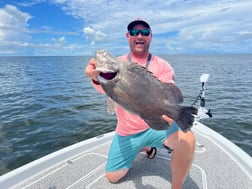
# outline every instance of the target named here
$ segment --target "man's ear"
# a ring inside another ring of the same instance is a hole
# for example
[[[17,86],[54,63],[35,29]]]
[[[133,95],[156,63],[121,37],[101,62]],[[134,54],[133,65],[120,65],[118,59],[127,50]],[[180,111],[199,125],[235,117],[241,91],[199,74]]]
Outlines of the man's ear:
[[[126,32],[126,38],[129,38],[129,34],[130,33]]]

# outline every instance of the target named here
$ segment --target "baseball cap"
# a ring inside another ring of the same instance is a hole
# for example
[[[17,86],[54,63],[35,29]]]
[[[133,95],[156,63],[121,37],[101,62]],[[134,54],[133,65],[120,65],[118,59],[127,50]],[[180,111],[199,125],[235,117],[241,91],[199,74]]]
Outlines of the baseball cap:
[[[144,26],[149,29],[151,29],[149,24],[144,20],[139,18],[136,19],[132,21],[128,24],[127,29],[130,30],[136,25],[138,24],[142,24]]]

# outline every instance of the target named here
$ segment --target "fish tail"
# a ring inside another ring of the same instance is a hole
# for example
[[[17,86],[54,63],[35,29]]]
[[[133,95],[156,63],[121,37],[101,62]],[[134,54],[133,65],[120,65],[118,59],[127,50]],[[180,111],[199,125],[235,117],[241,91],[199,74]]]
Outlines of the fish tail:
[[[181,129],[183,132],[187,132],[192,127],[194,120],[196,114],[197,116],[198,111],[197,108],[190,106],[181,106],[180,109],[179,116],[178,114],[178,119],[176,121],[178,125]]]

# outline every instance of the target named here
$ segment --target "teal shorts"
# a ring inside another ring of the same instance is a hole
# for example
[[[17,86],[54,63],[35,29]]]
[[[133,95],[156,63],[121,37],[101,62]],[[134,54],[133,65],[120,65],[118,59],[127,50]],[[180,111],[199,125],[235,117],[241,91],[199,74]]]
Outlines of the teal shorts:
[[[117,134],[116,133],[111,144],[109,153],[106,166],[106,172],[112,172],[128,168],[132,166],[133,159],[134,160],[138,154],[144,147],[149,146],[161,148],[163,147],[163,143],[165,139],[173,133],[179,130],[179,128],[176,123],[173,123],[169,129],[167,130],[155,130],[151,128],[143,132],[128,136],[121,136]]]

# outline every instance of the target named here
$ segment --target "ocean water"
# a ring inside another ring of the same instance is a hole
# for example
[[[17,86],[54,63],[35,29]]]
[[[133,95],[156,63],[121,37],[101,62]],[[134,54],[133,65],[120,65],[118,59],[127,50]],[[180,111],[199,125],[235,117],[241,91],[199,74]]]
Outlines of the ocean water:
[[[89,80],[84,73],[84,69],[90,57],[0,57],[0,150],[0,175],[57,150],[85,139],[114,130],[116,123],[116,117],[107,114],[106,107],[106,97],[100,94],[93,89]],[[251,111],[252,103],[252,55],[171,55],[162,57],[170,62],[174,69],[176,74],[176,82],[186,98],[184,104],[191,105],[200,92],[201,86],[199,79],[202,73],[206,73],[210,74],[209,80],[206,84],[206,107],[212,110],[213,117],[202,121],[206,125],[223,135],[239,146],[250,155],[252,155],[252,115]]]

